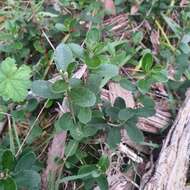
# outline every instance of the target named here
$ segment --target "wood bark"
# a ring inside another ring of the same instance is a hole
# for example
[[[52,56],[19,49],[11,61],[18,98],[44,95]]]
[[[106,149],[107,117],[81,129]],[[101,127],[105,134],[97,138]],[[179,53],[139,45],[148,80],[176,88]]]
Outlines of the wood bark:
[[[164,142],[158,159],[156,163],[152,165],[151,169],[143,176],[142,181],[140,188],[142,190],[185,190],[186,176],[189,165],[190,149],[190,91],[189,89],[186,95],[186,98],[180,110],[179,111],[177,116]]]

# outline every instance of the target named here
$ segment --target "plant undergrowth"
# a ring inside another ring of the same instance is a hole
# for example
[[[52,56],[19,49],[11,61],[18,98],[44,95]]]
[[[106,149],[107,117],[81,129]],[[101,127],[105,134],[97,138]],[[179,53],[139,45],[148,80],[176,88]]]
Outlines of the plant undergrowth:
[[[1,134],[0,157],[0,189],[7,190],[25,189],[32,190],[41,189],[41,175],[46,166],[48,147],[55,135],[63,132],[67,133],[66,143],[64,147],[64,157],[56,157],[55,161],[62,170],[61,174],[53,181],[49,181],[51,190],[60,188],[65,184],[69,184],[67,189],[83,189],[90,190],[97,184],[101,190],[108,190],[107,171],[112,162],[105,150],[116,152],[118,145],[121,141],[121,131],[125,130],[132,142],[145,146],[152,150],[158,148],[160,144],[149,138],[147,134],[138,128],[137,123],[139,118],[152,116],[156,113],[154,85],[159,85],[166,90],[167,95],[159,95],[166,99],[169,105],[169,109],[174,117],[179,104],[184,97],[186,89],[190,86],[189,80],[190,76],[189,58],[190,52],[190,6],[180,6],[180,1],[144,0],[139,5],[137,14],[128,14],[128,25],[132,28],[124,30],[125,37],[112,35],[112,25],[105,26],[104,19],[113,17],[107,13],[101,3],[97,1],[82,0],[74,1],[69,0],[49,1],[38,0],[30,1],[19,1],[7,0],[0,3],[0,107],[0,130]],[[109,90],[109,82],[113,82],[132,93],[135,100],[135,109],[129,108],[122,97],[117,97],[113,103],[102,97],[102,90]],[[116,14],[130,13],[131,7],[138,4],[138,1],[124,0],[115,0]],[[126,168],[136,167],[136,163],[130,160],[122,167]],[[157,32],[157,36],[150,40],[150,34],[153,30]],[[83,69],[85,70],[79,78],[76,73]],[[159,131],[157,135],[161,136],[165,128]],[[159,40],[155,39],[159,36]]]

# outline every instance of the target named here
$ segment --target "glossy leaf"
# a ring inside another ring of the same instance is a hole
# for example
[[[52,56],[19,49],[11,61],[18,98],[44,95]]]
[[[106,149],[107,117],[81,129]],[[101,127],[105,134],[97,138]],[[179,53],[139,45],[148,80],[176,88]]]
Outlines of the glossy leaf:
[[[153,57],[151,53],[146,53],[143,57],[141,61],[142,67],[142,68],[145,72],[149,72],[151,69],[153,65]]]

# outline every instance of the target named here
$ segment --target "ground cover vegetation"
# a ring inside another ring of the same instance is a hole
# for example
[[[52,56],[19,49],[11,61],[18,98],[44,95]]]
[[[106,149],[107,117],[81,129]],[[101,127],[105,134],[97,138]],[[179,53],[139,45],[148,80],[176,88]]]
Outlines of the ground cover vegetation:
[[[144,0],[140,1],[122,0],[108,1],[107,5],[101,1],[79,0],[74,1],[68,0],[8,0],[0,2],[0,142],[0,190],[38,190],[43,188],[52,190],[65,189],[84,189],[89,190],[98,187],[102,190],[109,190],[109,171],[125,174],[131,169],[134,173],[131,181],[133,189],[138,188],[143,172],[139,172],[139,163],[129,156],[121,152],[118,147],[123,141],[125,135],[133,145],[132,150],[144,160],[143,165],[150,159],[150,154],[154,154],[155,159],[181,103],[184,99],[186,89],[190,86],[190,69],[189,65],[190,47],[190,5],[188,1]],[[164,107],[170,115],[170,121],[155,131],[153,126],[139,127],[140,120],[152,117],[157,113],[157,102],[164,101]],[[115,91],[110,89],[113,84],[119,87],[120,96],[113,98]],[[139,146],[149,151],[144,152],[139,150]],[[51,158],[53,151],[55,157]],[[56,138],[59,139],[56,145]],[[60,140],[58,135],[62,135]],[[126,147],[130,147],[129,143]]]

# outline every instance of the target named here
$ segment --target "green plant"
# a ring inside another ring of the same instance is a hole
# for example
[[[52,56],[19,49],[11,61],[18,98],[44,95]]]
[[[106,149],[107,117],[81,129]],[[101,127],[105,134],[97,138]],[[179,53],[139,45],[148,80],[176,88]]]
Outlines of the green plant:
[[[27,66],[23,65],[19,68],[17,69],[15,62],[15,60],[10,58],[7,58],[1,63],[0,68],[0,94],[5,100],[9,100],[10,99],[16,102],[23,101],[26,97],[28,94],[28,90],[30,87],[31,81],[30,83],[31,72],[30,68]]]
[[[38,174],[39,166],[37,165],[36,158],[35,154],[31,151],[23,153],[19,158],[15,158],[11,151],[9,150],[1,150],[1,159],[0,157],[1,166],[0,170],[1,170],[0,186],[2,189],[9,190],[14,190],[26,188],[29,190],[33,190],[40,189],[40,175]]]
[[[1,168],[0,189],[39,189],[40,177],[40,168],[37,163],[35,153],[44,164],[47,159],[46,150],[51,139],[57,134],[63,132],[67,134],[64,156],[54,159],[60,168],[65,168],[53,182],[58,190],[60,184],[76,182],[77,188],[81,186],[87,189],[91,189],[97,184],[101,190],[109,189],[106,177],[106,173],[111,161],[104,153],[103,149],[108,148],[114,152],[121,141],[121,131],[126,130],[129,137],[135,144],[147,145],[154,149],[158,145],[149,139],[150,134],[145,133],[137,127],[137,123],[141,117],[149,117],[155,114],[155,102],[158,98],[154,90],[155,86],[160,86],[161,91],[164,89],[168,95],[164,96],[173,114],[175,114],[177,102],[184,97],[185,90],[189,87],[190,72],[189,68],[190,38],[189,7],[184,8],[178,7],[178,1],[153,0],[135,1],[115,0],[117,14],[130,12],[132,6],[136,6],[138,14],[128,16],[126,21],[128,25],[123,28],[118,23],[116,18],[117,27],[111,25],[115,22],[109,24],[103,20],[108,17],[104,7],[99,1],[80,0],[76,1],[66,0],[58,0],[59,4],[39,0],[26,2],[10,0],[2,3],[0,14],[0,119],[2,126],[9,129],[2,132]],[[123,97],[117,97],[113,104],[103,99],[101,94],[105,90],[111,94],[109,87],[109,82],[113,82],[132,93],[135,101],[134,109],[128,108]],[[158,32],[158,42],[149,38],[153,30]],[[62,101],[69,111],[60,117],[58,113],[63,109]],[[82,66],[86,69],[80,77],[76,77],[76,73]],[[158,43],[158,52],[152,51],[154,42]],[[170,77],[171,70],[175,71]],[[130,165],[136,165],[131,161]],[[34,178],[30,182],[28,178]],[[175,15],[171,14],[174,9]],[[159,98],[164,95],[159,94]],[[161,131],[158,135],[162,136]],[[113,18],[109,15],[109,19]]]

